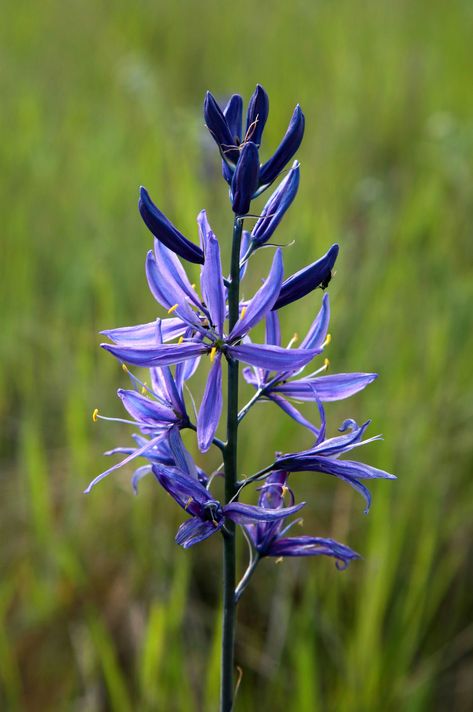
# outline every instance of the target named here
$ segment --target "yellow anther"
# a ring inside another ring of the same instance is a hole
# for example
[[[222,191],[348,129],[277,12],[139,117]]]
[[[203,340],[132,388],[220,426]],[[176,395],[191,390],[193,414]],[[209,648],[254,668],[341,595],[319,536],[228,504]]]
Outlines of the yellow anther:
[[[323,348],[327,346],[331,343],[332,338],[330,333],[328,333],[326,337],[325,341],[324,341],[322,346]]]
[[[290,348],[299,340],[299,336],[297,332],[295,332],[288,345],[288,348]]]
[[[214,360],[217,352],[217,348],[215,346],[211,348],[209,356],[210,357],[210,361],[212,364]]]
[[[240,318],[241,319],[243,319],[247,311],[247,306],[244,306],[241,311]]]
[[[302,518],[298,521],[297,525],[298,523],[298,526],[303,527],[303,523],[304,523]]]
[[[184,340],[184,338],[182,335],[178,340],[178,345],[182,344]]]
[[[145,381],[141,389],[141,394],[144,395],[147,393],[147,385]]]
[[[169,308],[167,313],[170,314],[174,312],[179,306],[179,304],[177,303],[170,308]]]
[[[188,506],[192,503],[192,497],[189,497],[185,505],[184,509],[187,510]]]
[[[95,408],[92,415],[93,422],[97,422],[98,415],[99,413],[99,409],[97,408]]]
[[[128,366],[127,368],[126,364],[122,363],[122,370],[126,373],[130,372],[129,371]]]
[[[196,287],[196,283],[192,283],[191,286],[194,290]]]
[[[324,361],[324,368],[327,369],[328,369],[328,368],[330,364],[330,362],[328,358],[327,357]]]
[[[284,497],[287,493],[289,490],[289,488],[285,485],[283,485],[282,488],[282,497]]]
[[[279,564],[280,563],[284,561],[282,560],[284,560],[282,556],[280,557],[279,557],[275,560],[275,564]]]

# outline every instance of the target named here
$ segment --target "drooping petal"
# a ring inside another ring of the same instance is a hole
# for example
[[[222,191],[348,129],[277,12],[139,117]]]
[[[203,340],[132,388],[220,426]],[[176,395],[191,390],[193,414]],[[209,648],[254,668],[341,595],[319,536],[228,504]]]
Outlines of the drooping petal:
[[[301,108],[297,105],[291,118],[287,131],[280,144],[271,158],[262,166],[260,174],[260,185],[264,186],[272,183],[294,155],[299,147],[303,137],[305,121]]]
[[[351,479],[396,479],[396,476],[379,469],[360,462],[347,460],[339,460],[334,458],[313,456],[308,455],[304,456],[292,455],[294,456],[283,456],[276,461],[278,468],[287,468],[290,472],[303,471],[315,471],[337,476],[341,476]]]
[[[269,522],[283,519],[292,515],[299,511],[307,503],[303,502],[293,506],[274,509],[269,509],[253,505],[249,505],[238,502],[233,502],[224,506],[223,509],[225,516],[239,524],[251,524],[257,522]]]
[[[217,353],[209,373],[198,416],[197,427],[197,433],[198,445],[201,452],[206,452],[210,447],[219,423],[223,404],[222,387],[221,353]]]
[[[365,444],[381,437],[382,436],[376,436],[362,442],[362,438],[371,421],[368,420],[360,426],[353,420],[346,420],[339,429],[339,431],[346,434],[327,439],[322,442],[310,450],[312,454],[321,455],[328,457],[336,455],[351,450],[355,444]]]
[[[193,516],[198,516],[202,513],[203,507],[206,503],[213,499],[203,485],[195,479],[176,468],[166,468],[159,464],[153,464],[153,471],[159,482],[164,488],[183,509]]]
[[[238,94],[233,94],[224,109],[223,114],[233,139],[233,143],[237,145],[241,142],[242,134],[242,118],[243,102],[242,97]]]
[[[284,412],[301,425],[307,428],[317,436],[319,433],[319,429],[303,416],[297,408],[280,396],[271,391],[269,398],[279,406]]]
[[[196,479],[198,478],[197,468],[191,455],[185,447],[178,426],[173,426],[168,433],[167,438],[176,466],[184,473]]]
[[[201,286],[204,300],[209,311],[212,323],[217,328],[217,333],[221,336],[223,332],[223,325],[225,318],[225,297],[219,244],[208,222],[205,210],[202,210],[198,218],[199,229],[201,234],[204,247],[205,261],[201,274]]]
[[[324,294],[321,308],[316,318],[309,329],[307,334],[301,344],[301,348],[318,348],[322,350],[327,335],[330,318],[330,307],[328,294]]]
[[[210,521],[203,521],[196,517],[184,522],[179,528],[175,538],[176,543],[186,549],[208,538],[223,527],[223,521],[214,523]]]
[[[200,320],[197,314],[189,305],[187,296],[175,280],[173,274],[168,269],[167,263],[163,262],[158,263],[156,258],[152,251],[149,251],[146,259],[146,274],[150,290],[154,297],[165,309],[174,311],[178,317],[188,325],[199,331],[202,329]]]
[[[341,563],[344,569],[352,559],[361,559],[359,554],[347,546],[339,543],[332,539],[308,536],[301,536],[299,537],[281,537],[273,542],[265,553],[266,556],[283,557],[315,556],[322,555],[332,557],[336,559]]]
[[[193,359],[208,351],[208,347],[200,343],[190,342],[179,344],[164,344],[160,346],[151,347],[145,346],[140,347],[126,346],[117,346],[109,344],[101,344],[101,347],[108,351],[118,359],[123,362],[135,365],[149,367],[157,367],[179,363],[188,359]]]
[[[136,469],[131,479],[131,483],[134,493],[137,494],[138,492],[138,485],[142,478],[152,471],[151,465],[145,465]]]
[[[100,332],[116,344],[132,346],[142,344],[152,344],[156,343],[156,320],[148,323],[127,327],[120,327],[115,329],[105,330]],[[161,326],[163,341],[167,342],[179,337],[185,333],[187,326],[180,318],[169,318],[161,320]]]
[[[204,102],[204,114],[205,122],[211,134],[218,146],[223,159],[227,162],[235,165],[238,160],[239,154],[238,148],[235,146],[234,137],[226,119],[218,104],[209,90],[206,94]]]
[[[315,393],[322,402],[337,401],[350,397],[363,389],[377,378],[377,374],[371,373],[341,373],[331,375],[304,379],[304,378],[278,385],[274,387],[273,392],[283,394],[283,395],[305,401],[310,401],[315,400]]]
[[[331,278],[332,270],[338,254],[339,248],[338,244],[334,244],[324,256],[312,264],[299,271],[284,281],[278,298],[273,307],[274,310],[279,309],[305,296],[318,287],[326,288]]]
[[[239,158],[236,166],[231,185],[231,194],[232,208],[236,215],[245,215],[249,210],[251,201],[258,185],[259,171],[259,156],[257,147],[253,142],[249,141],[241,147]]]
[[[153,202],[145,188],[141,187],[138,207],[141,215],[146,225],[153,235],[168,248],[183,258],[191,262],[202,264],[204,260],[203,254],[201,249],[182,235],[169,220],[157,207]]]
[[[146,442],[142,447],[136,449],[123,460],[100,474],[92,480],[84,491],[85,494],[88,494],[96,484],[102,480],[114,471],[124,466],[134,459],[139,456],[146,456],[147,451],[152,449],[159,441],[163,437],[163,433]]]
[[[287,371],[296,370],[305,365],[317,355],[321,351],[318,349],[286,349],[279,347],[267,345],[246,344],[242,344],[237,346],[228,346],[227,351],[232,357],[251,365],[273,371]]]
[[[299,163],[296,161],[288,174],[272,194],[263,209],[261,215],[255,225],[251,234],[251,238],[254,245],[258,246],[262,245],[268,241],[274,232],[296,196],[299,184],[300,176]]]
[[[246,135],[246,139],[252,141],[259,146],[261,143],[262,134],[266,123],[269,111],[269,99],[267,93],[261,85],[257,84],[256,88],[250,99],[247,112]]]
[[[283,277],[283,268],[282,253],[281,249],[277,249],[275,253],[270,272],[267,278],[261,287],[247,305],[245,313],[236,323],[230,334],[229,339],[234,340],[240,338],[258,323],[271,309],[279,294]]]

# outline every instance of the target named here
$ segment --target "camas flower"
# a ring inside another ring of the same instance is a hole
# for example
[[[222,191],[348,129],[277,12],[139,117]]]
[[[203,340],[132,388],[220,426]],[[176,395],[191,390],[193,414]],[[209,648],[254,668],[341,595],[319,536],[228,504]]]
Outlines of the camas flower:
[[[293,521],[286,526],[283,519],[259,522],[244,525],[258,557],[276,557],[317,556],[324,555],[337,559],[337,568],[345,568],[351,559],[360,558],[358,554],[348,547],[332,539],[319,537],[305,536],[285,536],[291,527],[297,523],[301,523],[300,519]],[[258,506],[264,509],[285,511],[288,517],[288,509],[284,507],[284,498],[287,493],[290,497],[291,506],[294,506],[294,494],[287,484],[289,473],[282,470],[272,472],[260,489]]]
[[[365,514],[369,511],[371,500],[370,491],[359,481],[363,479],[397,479],[394,475],[366,464],[350,460],[338,460],[339,456],[353,449],[382,438],[378,435],[362,441],[363,434],[371,421],[367,420],[361,427],[354,420],[346,420],[338,430],[346,434],[317,442],[314,447],[304,451],[279,455],[274,464],[274,470],[282,469],[290,472],[313,471],[329,474],[334,476],[350,485],[364,497],[366,503]]]
[[[176,542],[185,548],[189,547],[206,539],[224,526],[225,519],[229,519],[240,525],[246,525],[258,522],[274,522],[296,513],[304,506],[304,502],[291,507],[272,509],[236,502],[231,502],[223,506],[218,500],[214,499],[206,488],[188,473],[178,468],[169,468],[156,464],[152,469],[159,482],[174,499],[191,517],[188,521],[181,525],[176,536]]]

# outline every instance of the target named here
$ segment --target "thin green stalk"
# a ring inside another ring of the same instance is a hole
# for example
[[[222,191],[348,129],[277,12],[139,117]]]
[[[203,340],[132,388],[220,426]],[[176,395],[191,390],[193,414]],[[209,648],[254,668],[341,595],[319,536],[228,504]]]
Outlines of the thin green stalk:
[[[233,707],[234,687],[234,651],[236,610],[235,593],[236,577],[235,524],[226,519],[224,534],[223,591],[223,619],[220,712],[231,712]],[[227,440],[224,452],[225,486],[225,502],[231,501],[237,490],[237,441],[238,419],[238,362],[229,358],[228,365]],[[239,258],[243,221],[237,217],[234,222],[230,277],[231,282],[228,288],[229,322],[229,332],[239,318]]]

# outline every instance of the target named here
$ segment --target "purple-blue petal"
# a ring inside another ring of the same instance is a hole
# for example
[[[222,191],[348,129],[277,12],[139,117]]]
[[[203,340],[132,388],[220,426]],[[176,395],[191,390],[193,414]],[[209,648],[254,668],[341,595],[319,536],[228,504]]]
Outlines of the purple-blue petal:
[[[226,119],[218,104],[212,94],[208,90],[204,102],[204,114],[205,122],[211,134],[218,146],[221,154],[225,161],[235,165],[238,160],[239,154],[238,148],[235,145],[234,137]]]
[[[203,506],[208,502],[212,500],[211,496],[203,485],[199,481],[176,468],[168,468],[158,464],[153,464],[153,472],[160,483],[163,487],[185,511],[192,515],[198,516],[201,514]]]
[[[257,522],[269,522],[279,520],[291,516],[300,510],[305,505],[305,501],[293,506],[274,509],[269,509],[257,506],[244,504],[239,502],[234,502],[223,506],[224,515],[238,524],[251,524]]]
[[[250,99],[247,112],[246,135],[247,140],[250,140],[259,146],[261,143],[262,134],[266,123],[269,111],[269,99],[267,93],[261,85],[257,84],[256,88]]]
[[[179,363],[188,359],[193,359],[208,351],[208,347],[200,343],[194,343],[173,344],[165,344],[153,347],[140,347],[124,346],[122,347],[109,344],[101,344],[101,347],[108,351],[118,359],[123,362],[135,365],[149,367],[159,367],[165,365],[170,365]]]
[[[233,139],[233,144],[238,144],[241,142],[242,134],[242,118],[243,102],[242,97],[238,94],[233,94],[230,98],[224,109],[223,114]]]
[[[232,208],[236,215],[244,215],[249,211],[251,200],[255,192],[258,185],[259,171],[259,160],[258,147],[251,141],[247,141],[240,150],[240,153],[231,184],[231,194]]]
[[[317,348],[322,349],[327,335],[330,318],[330,307],[328,294],[324,294],[322,301],[322,306],[318,313],[307,334],[301,344],[301,348]]]
[[[286,349],[279,347],[267,345],[246,344],[242,344],[238,346],[231,346],[227,347],[228,353],[233,357],[248,364],[273,371],[288,371],[297,370],[311,361],[320,351],[320,349]]]
[[[206,452],[210,447],[219,423],[223,403],[222,388],[222,380],[221,353],[217,353],[208,377],[197,420],[197,433],[198,445],[201,452]]]
[[[186,549],[208,538],[221,528],[223,525],[223,521],[214,523],[211,521],[203,521],[196,517],[184,522],[179,528],[175,538],[176,543]]]
[[[115,343],[122,345],[152,344],[156,343],[156,320],[148,323],[127,327],[122,327],[101,331],[100,333],[108,338]],[[167,342],[179,337],[185,333],[187,326],[178,318],[170,318],[161,320],[161,326],[163,341]]]
[[[261,214],[252,231],[251,236],[254,245],[259,246],[267,242],[273,234],[288,209],[296,196],[300,179],[300,174],[299,163],[295,162],[288,174],[273,193],[265,205]]]
[[[291,118],[287,131],[280,144],[271,158],[261,167],[260,176],[260,185],[268,185],[272,183],[294,155],[299,147],[303,137],[305,121],[303,113],[299,105],[297,105]]]
[[[283,537],[275,540],[266,551],[264,555],[277,557],[314,556],[322,555],[332,557],[336,559],[343,564],[344,569],[351,560],[361,558],[359,554],[348,547],[332,539],[319,537],[305,536],[298,537]]]
[[[338,244],[334,244],[324,256],[315,262],[299,271],[284,281],[278,298],[273,307],[275,311],[305,296],[318,287],[326,288],[331,278],[333,268],[338,254],[339,248]]]
[[[171,408],[168,408],[137,392],[132,390],[119,389],[117,392],[129,414],[139,422],[158,425],[161,424],[167,425],[176,421],[176,416]]]
[[[201,274],[201,284],[203,297],[210,314],[212,324],[217,328],[217,333],[221,336],[223,332],[223,325],[225,318],[225,314],[226,306],[219,244],[207,220],[206,212],[202,210],[198,218],[199,229],[201,234],[204,247],[205,261]]]
[[[287,382],[274,387],[273,392],[280,393],[288,397],[298,398],[298,400],[309,401],[315,400],[316,396],[323,402],[336,401],[344,399],[353,395],[360,391],[377,378],[377,374],[371,373],[340,373],[326,376],[296,380]]]

